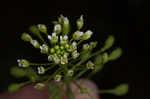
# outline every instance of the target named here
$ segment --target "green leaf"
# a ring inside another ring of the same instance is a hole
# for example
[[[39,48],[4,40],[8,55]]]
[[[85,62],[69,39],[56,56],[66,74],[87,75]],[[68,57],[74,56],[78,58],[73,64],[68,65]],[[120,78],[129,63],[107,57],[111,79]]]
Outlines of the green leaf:
[[[17,78],[24,77],[26,74],[25,70],[22,69],[18,67],[12,67],[10,71],[10,74]]]
[[[21,84],[17,84],[15,83],[8,86],[8,92],[12,93],[17,91],[21,86]]]
[[[114,43],[115,40],[114,36],[110,35],[106,40],[104,46],[101,50],[104,51],[112,47]]]
[[[49,87],[48,85],[47,91],[52,95],[48,98],[51,99],[61,99],[61,95],[58,95],[58,89],[59,89],[57,85],[50,85]]]
[[[119,58],[122,54],[122,49],[120,48],[116,48],[113,52],[112,50],[112,54],[111,52],[108,58],[110,59],[108,60],[115,60]]]

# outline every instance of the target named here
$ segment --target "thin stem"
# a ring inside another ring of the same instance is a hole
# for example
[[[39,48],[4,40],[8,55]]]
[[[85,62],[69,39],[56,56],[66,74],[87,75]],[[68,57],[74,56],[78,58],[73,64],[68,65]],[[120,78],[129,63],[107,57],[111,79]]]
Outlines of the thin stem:
[[[36,63],[30,63],[30,65],[35,66],[48,66],[54,64],[52,63],[42,63],[44,64]]]
[[[77,45],[80,45],[83,41],[84,40],[80,40]]]

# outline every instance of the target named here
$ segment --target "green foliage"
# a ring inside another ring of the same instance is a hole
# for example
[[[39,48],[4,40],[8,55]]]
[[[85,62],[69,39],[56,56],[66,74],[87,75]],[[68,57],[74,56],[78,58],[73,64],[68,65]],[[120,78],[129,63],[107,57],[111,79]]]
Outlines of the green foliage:
[[[122,84],[118,86],[114,89],[110,91],[111,93],[115,95],[120,96],[127,94],[128,90],[128,85],[126,84]]]
[[[108,55],[109,60],[112,60],[110,61],[118,59],[122,54],[122,49],[121,48],[117,48],[111,52],[109,56]]]
[[[51,99],[61,99],[61,96],[58,94],[59,90],[58,86],[56,85],[50,85],[49,87],[48,85],[47,91],[52,95],[48,98]]]

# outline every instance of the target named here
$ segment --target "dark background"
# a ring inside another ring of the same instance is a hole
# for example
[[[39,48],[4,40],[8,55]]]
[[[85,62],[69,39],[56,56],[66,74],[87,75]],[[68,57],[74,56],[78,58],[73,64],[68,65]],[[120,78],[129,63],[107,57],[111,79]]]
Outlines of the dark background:
[[[102,46],[103,42],[107,37],[108,35],[113,34],[116,38],[116,42],[113,48],[120,46],[123,50],[123,54],[121,58],[116,61],[108,63],[103,70],[103,71],[94,76],[93,79],[100,89],[114,88],[117,85],[123,83],[129,83],[130,87],[129,93],[125,96],[117,97],[113,95],[102,95],[102,99],[111,99],[109,98],[115,99],[144,98],[149,96],[149,90],[145,88],[148,87],[150,82],[148,78],[148,74],[149,70],[145,68],[147,63],[144,63],[144,52],[144,48],[149,48],[146,43],[143,45],[145,29],[145,24],[148,24],[149,20],[148,21],[149,14],[145,14],[143,10],[143,4],[142,0],[122,1],[124,0],[108,0],[90,1],[71,1],[73,0],[67,1],[61,1],[57,0],[56,2],[52,1],[47,3],[43,1],[37,2],[24,2],[22,1],[18,4],[13,2],[1,3],[0,16],[0,67],[1,65],[0,72],[0,91],[6,91],[8,83],[9,84],[16,81],[9,74],[9,67],[17,65],[16,59],[21,58],[27,58],[33,60],[39,55],[38,51],[33,49],[29,44],[24,43],[20,38],[21,33],[27,31],[29,26],[35,24],[43,23],[47,25],[51,25],[51,21],[56,20],[56,17],[62,14],[69,17],[73,22],[83,13],[85,20],[85,29],[90,29],[94,31],[94,39],[99,41],[99,46]],[[144,42],[150,42],[147,38]],[[148,54],[145,55],[148,59]]]

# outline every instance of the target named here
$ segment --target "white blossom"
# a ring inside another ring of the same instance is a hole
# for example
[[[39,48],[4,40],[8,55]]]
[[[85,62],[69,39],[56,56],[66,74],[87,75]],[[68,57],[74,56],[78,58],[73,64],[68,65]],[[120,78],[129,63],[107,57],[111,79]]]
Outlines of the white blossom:
[[[62,76],[60,75],[56,75],[54,79],[55,81],[59,82],[61,80]]]
[[[41,66],[37,68],[38,70],[38,74],[44,74],[45,72],[45,71],[44,67]]]
[[[86,31],[83,35],[82,39],[85,40],[89,39],[93,33],[91,30],[87,30],[89,31]]]

